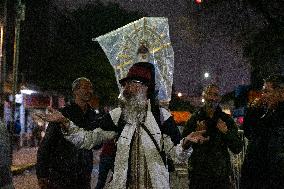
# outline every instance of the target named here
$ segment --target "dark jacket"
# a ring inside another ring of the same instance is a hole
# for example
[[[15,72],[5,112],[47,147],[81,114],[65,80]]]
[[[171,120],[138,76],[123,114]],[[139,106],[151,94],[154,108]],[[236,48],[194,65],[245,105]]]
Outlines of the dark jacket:
[[[238,129],[233,120],[230,116],[226,114],[218,107],[215,112],[212,118],[208,117],[206,113],[204,108],[202,108],[198,111],[194,113],[190,119],[186,124],[183,133],[183,137],[187,136],[190,133],[196,131],[197,127],[197,121],[205,121],[207,128],[206,134],[210,137],[209,141],[202,144],[193,144],[193,152],[190,159],[192,169],[190,173],[191,177],[190,186],[192,188],[228,188],[229,182],[229,177],[232,173],[229,151],[227,150],[229,149],[234,153],[239,153],[242,149],[243,144],[241,139],[238,134]],[[221,133],[216,127],[218,119],[220,119],[225,122],[228,128],[228,132],[225,134]]]
[[[248,139],[248,144],[247,151],[243,165],[242,170],[241,184],[242,188],[258,189],[259,188],[263,189],[268,188],[275,189],[279,188],[284,188],[284,103],[280,103],[275,110],[266,110],[262,107],[253,107],[249,109],[245,118],[244,123],[244,127],[245,135]]]
[[[59,186],[59,188],[90,188],[90,183],[91,175],[93,164],[93,157],[92,150],[78,149],[73,144],[66,140],[65,140],[60,127],[57,123],[50,123],[47,129],[46,134],[42,142],[39,147],[37,157],[36,173],[38,178],[48,178],[51,183],[55,185]],[[97,117],[97,113],[90,108],[89,106],[85,114],[77,104],[72,104],[65,107],[61,111],[64,116],[68,118],[72,121],[78,126],[87,130],[91,130],[95,129],[95,121]]]

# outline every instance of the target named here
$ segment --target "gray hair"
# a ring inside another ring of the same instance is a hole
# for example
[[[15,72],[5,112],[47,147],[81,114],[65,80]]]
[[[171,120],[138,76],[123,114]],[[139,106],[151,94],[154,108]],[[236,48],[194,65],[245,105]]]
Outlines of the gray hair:
[[[80,78],[75,79],[72,84],[72,90],[73,92],[79,88],[80,86],[80,82],[84,80],[85,81],[87,81],[91,83],[91,82],[88,78],[84,77],[80,77]]]

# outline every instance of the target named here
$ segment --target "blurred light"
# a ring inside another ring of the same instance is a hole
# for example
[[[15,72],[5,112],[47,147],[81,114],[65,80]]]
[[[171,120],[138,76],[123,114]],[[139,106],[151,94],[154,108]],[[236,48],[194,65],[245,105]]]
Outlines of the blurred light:
[[[3,26],[0,26],[0,57],[2,57],[2,53],[3,43]]]
[[[21,104],[23,100],[22,95],[23,94],[16,94],[15,97],[15,102]]]
[[[238,117],[237,120],[237,124],[242,125],[244,121],[244,117],[242,116],[243,117]]]
[[[202,0],[195,0],[195,3],[200,4],[202,3]]]
[[[179,96],[177,97],[181,97],[182,95],[182,93],[180,91],[177,95]]]
[[[21,92],[22,94],[26,94],[29,95],[34,93],[38,93],[37,92],[32,90],[26,89],[22,89]]]
[[[231,115],[231,110],[229,109],[222,109],[223,112],[229,115]]]
[[[204,77],[207,78],[209,77],[209,73],[207,71],[205,74],[204,72]]]
[[[203,104],[205,101],[205,99],[203,97],[201,101],[202,101]]]

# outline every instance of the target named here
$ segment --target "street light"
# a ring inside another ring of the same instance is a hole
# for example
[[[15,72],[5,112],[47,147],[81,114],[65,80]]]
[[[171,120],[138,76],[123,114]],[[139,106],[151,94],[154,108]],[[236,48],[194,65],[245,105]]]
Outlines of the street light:
[[[2,58],[2,54],[3,42],[3,27],[4,26],[0,25],[0,58]]]
[[[178,97],[182,97],[182,93],[180,92],[176,95],[178,95]]]
[[[209,77],[209,73],[207,72],[206,73],[205,71],[204,76],[206,79]]]
[[[23,89],[19,91],[23,94],[25,94],[30,95],[34,93],[36,93],[38,92],[33,90],[27,89]]]

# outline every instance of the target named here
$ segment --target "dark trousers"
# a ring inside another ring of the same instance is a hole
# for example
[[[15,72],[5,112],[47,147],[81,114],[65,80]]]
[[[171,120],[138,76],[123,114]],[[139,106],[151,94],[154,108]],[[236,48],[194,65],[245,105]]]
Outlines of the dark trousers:
[[[233,186],[228,175],[228,177],[213,177],[199,176],[192,175],[190,179],[190,181],[189,188],[192,189],[233,189]]]
[[[114,169],[114,165],[115,157],[107,156],[101,156],[100,161],[99,168],[99,172],[98,181],[96,186],[95,189],[103,189],[105,185],[105,181],[106,182],[109,171],[109,170],[113,170]]]
[[[53,176],[50,176],[48,185],[47,189],[91,189],[91,172],[83,173],[80,174],[76,176],[70,176],[70,174],[69,173],[69,178],[67,173],[61,175],[59,176],[54,172],[50,174]]]

